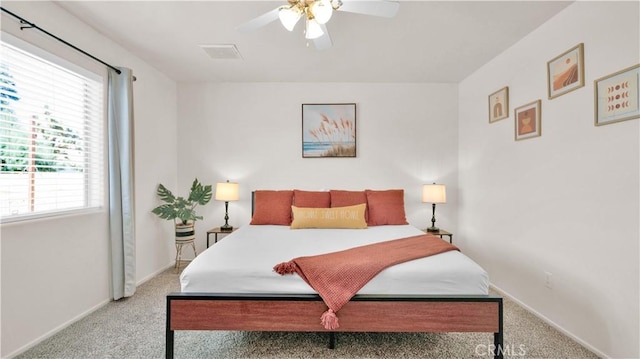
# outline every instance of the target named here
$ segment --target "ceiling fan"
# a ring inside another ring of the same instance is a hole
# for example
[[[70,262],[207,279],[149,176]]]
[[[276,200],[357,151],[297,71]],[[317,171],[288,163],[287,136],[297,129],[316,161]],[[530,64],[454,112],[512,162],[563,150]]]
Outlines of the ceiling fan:
[[[331,47],[332,43],[326,24],[331,18],[334,11],[342,11],[382,17],[393,17],[397,14],[399,7],[399,2],[381,0],[287,0],[288,4],[276,8],[245,23],[236,28],[242,32],[250,32],[258,29],[278,19],[287,30],[292,31],[301,18],[305,18],[305,38],[313,41],[316,49],[325,49]]]

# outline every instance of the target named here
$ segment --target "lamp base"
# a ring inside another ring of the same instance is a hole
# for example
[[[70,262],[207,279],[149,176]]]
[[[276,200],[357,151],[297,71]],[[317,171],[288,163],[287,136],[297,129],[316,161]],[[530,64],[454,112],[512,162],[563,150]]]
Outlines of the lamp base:
[[[226,224],[220,227],[221,232],[222,231],[229,231],[229,232],[233,230],[233,226],[231,226],[227,224]]]
[[[438,232],[439,230],[439,228],[437,227],[428,227],[427,230],[427,232]]]

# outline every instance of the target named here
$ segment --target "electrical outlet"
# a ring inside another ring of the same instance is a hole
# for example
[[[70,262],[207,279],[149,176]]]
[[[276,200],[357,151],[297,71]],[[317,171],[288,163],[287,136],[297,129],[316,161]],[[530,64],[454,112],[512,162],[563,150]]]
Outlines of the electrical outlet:
[[[553,288],[552,283],[552,273],[548,272],[544,272],[545,276],[545,284],[544,282],[545,287],[551,289]]]

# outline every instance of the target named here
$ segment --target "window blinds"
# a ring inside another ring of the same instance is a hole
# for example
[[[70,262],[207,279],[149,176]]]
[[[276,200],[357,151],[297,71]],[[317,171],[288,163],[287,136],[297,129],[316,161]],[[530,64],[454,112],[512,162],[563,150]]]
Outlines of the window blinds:
[[[102,207],[104,187],[103,182],[104,172],[103,138],[104,134],[103,85],[101,81],[88,77],[2,41],[0,72],[0,153],[2,161],[0,175],[0,215],[4,221],[8,218],[19,218],[85,208]]]

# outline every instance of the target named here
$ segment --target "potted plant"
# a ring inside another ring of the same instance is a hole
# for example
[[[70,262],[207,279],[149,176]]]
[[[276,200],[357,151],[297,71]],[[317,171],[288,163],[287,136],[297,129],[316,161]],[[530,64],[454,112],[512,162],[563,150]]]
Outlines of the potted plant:
[[[197,178],[192,183],[189,195],[186,199],[184,197],[174,196],[172,192],[160,183],[157,190],[158,197],[165,203],[153,209],[151,212],[157,215],[162,219],[173,220],[175,224],[176,241],[182,243],[191,241],[195,239],[195,232],[194,228],[195,222],[204,218],[197,215],[195,208],[199,205],[205,205],[212,199],[212,185],[202,185]]]

